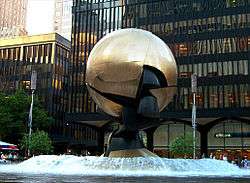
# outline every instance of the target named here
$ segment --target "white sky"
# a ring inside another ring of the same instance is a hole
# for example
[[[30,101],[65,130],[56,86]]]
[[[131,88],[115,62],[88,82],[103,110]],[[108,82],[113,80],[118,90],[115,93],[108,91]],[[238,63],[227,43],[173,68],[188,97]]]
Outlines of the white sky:
[[[47,33],[53,32],[53,27],[54,7],[54,0],[28,0],[27,19],[27,23],[26,27],[29,35],[31,35]]]

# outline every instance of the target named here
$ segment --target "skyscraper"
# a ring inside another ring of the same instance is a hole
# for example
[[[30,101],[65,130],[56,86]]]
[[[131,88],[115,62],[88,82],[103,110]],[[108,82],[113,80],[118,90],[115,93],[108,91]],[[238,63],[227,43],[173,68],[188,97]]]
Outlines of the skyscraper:
[[[27,4],[28,0],[0,0],[0,6],[1,4],[0,13],[0,37],[11,37],[25,35],[27,34],[27,31],[25,29],[26,20]]]
[[[69,40],[71,39],[71,35],[72,17],[72,2],[73,4],[72,0],[55,0],[55,6],[54,23],[54,31],[55,31],[63,36]]]
[[[37,73],[36,94],[43,105],[52,116],[54,117],[55,121],[50,129],[50,135],[54,143],[56,148],[62,144],[68,143],[67,139],[70,134],[70,130],[71,126],[64,124],[64,115],[67,105],[67,92],[66,94],[69,79],[68,78],[68,70],[70,58],[70,42],[66,39],[56,33],[30,36],[24,36],[8,39],[0,39],[0,91],[10,94],[11,93],[18,89],[22,89],[28,93],[30,91],[31,83],[30,81],[31,73],[34,69]]]
[[[196,100],[197,108],[197,147],[201,154],[215,153],[217,156],[225,152],[231,160],[236,156],[250,156],[250,82],[249,78],[250,68],[250,0],[188,0],[184,1],[168,0],[111,0],[107,1],[79,0],[74,0],[73,11],[72,42],[72,60],[73,64],[72,71],[71,95],[69,108],[73,117],[78,113],[82,113],[78,120],[72,118],[72,121],[91,124],[90,120],[86,121],[86,117],[90,118],[90,113],[94,105],[85,88],[85,70],[89,53],[97,42],[108,33],[121,28],[138,28],[150,31],[161,38],[170,48],[175,56],[178,67],[177,94],[174,99],[161,114],[162,124],[157,128],[152,130],[151,137],[146,140],[151,140],[155,152],[159,151],[168,154],[171,142],[178,137],[192,132],[191,124],[192,98],[192,93],[190,81],[193,73],[198,75]],[[95,115],[91,121],[101,121]]]

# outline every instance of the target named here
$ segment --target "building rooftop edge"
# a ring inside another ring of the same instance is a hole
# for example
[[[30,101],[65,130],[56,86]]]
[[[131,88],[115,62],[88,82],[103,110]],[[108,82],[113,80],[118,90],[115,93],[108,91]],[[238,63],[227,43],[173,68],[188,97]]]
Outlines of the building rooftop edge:
[[[69,48],[70,48],[71,44],[69,40],[60,35],[60,34],[53,32],[54,33],[41,34],[37,35],[19,36],[12,38],[0,38],[0,47],[5,47],[12,46],[10,47],[17,46],[27,44],[34,44],[46,42],[57,42],[64,45],[65,46]]]

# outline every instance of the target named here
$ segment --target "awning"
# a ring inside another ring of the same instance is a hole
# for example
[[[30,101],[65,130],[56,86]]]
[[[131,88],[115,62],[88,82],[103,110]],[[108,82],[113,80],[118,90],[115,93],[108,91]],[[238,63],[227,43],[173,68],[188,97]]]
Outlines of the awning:
[[[0,150],[19,150],[16,145],[8,143],[1,141],[0,142]]]
[[[82,124],[88,125],[93,127],[100,128],[104,126],[105,125],[110,122],[111,118],[111,117],[103,113],[95,112],[91,113],[67,113],[66,116],[66,121],[72,122],[76,122]]]

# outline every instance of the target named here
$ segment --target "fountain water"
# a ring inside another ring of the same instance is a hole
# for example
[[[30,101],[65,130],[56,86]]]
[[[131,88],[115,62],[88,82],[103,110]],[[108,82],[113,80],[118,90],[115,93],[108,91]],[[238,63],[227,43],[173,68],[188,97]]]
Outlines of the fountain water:
[[[11,165],[4,165],[0,166],[0,173],[10,173],[33,174],[79,175],[90,176],[161,176],[179,177],[188,176],[207,176],[236,177],[241,177],[250,176],[250,171],[241,169],[234,165],[222,160],[204,159],[197,160],[187,159],[170,159],[154,157],[119,158],[99,157],[89,156],[83,157],[79,157],[71,155],[63,155],[59,156],[53,155],[43,155],[34,157],[19,164]]]

